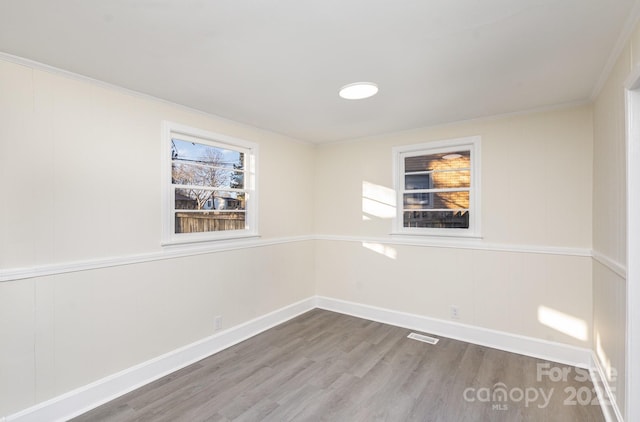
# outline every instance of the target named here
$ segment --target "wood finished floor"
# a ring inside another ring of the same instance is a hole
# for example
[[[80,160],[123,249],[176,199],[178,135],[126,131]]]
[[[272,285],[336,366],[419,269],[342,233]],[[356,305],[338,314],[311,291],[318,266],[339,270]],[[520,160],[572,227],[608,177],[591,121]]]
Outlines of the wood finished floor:
[[[539,382],[537,366],[545,361],[440,337],[438,345],[431,345],[407,338],[409,330],[327,311],[316,309],[134,391],[78,417],[73,421],[350,421],[438,421],[447,422],[470,421],[604,421],[600,407],[596,405],[578,405],[579,400],[585,402],[586,395],[595,397],[592,382],[579,380],[580,373],[574,368],[552,363],[549,368],[555,376],[564,368],[568,372],[567,381],[552,382],[547,375]],[[501,387],[505,388],[509,396],[506,401],[492,400],[492,394]],[[525,397],[534,398],[534,388],[539,397],[527,403]],[[573,391],[581,395],[573,398],[576,404],[571,405]],[[546,406],[544,397],[550,397]]]

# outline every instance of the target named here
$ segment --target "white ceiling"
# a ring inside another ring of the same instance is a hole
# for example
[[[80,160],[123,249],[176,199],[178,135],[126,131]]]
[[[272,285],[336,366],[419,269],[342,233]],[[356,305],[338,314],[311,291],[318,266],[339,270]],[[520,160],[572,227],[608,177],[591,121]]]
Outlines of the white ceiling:
[[[319,142],[336,141],[485,116],[521,111],[589,99],[630,16],[636,0],[189,0],[0,0],[0,51],[39,62],[306,141]],[[381,87],[378,96],[359,101],[343,100],[336,95],[341,85],[362,80],[375,82]]]

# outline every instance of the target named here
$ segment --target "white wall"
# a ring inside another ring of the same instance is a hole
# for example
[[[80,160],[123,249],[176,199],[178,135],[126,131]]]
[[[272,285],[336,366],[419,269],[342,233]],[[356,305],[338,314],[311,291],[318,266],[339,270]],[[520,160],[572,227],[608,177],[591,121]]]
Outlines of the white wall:
[[[320,295],[443,319],[450,319],[450,305],[460,306],[460,322],[472,325],[590,348],[592,316],[590,245],[591,241],[592,165],[592,122],[591,107],[576,108],[443,126],[318,147],[316,179],[316,231],[326,239],[318,242],[316,258],[317,290]],[[429,247],[404,245],[389,235],[394,208],[388,198],[393,198],[391,147],[472,135],[482,136],[482,241],[464,243],[459,247]],[[559,320],[550,326],[539,319],[539,312],[545,309],[558,311],[582,324],[586,337],[561,333]]]
[[[0,268],[24,267],[162,250],[159,241],[160,211],[160,126],[163,119],[255,141],[261,145],[260,206],[260,228],[264,238],[309,234],[313,223],[309,186],[313,164],[313,147],[276,135],[155,101],[17,65],[2,61],[2,160],[3,191],[2,224],[3,236],[0,245]],[[298,212],[281,204],[290,202],[293,196],[299,203]]]
[[[142,256],[161,256],[160,169],[161,121],[168,120],[253,141],[260,145],[260,229],[264,242],[295,241],[235,250],[15,280],[0,283],[0,415],[9,414],[213,334],[213,317],[222,314],[225,329],[313,295],[314,242],[303,239],[312,232],[313,219],[312,192],[314,160],[314,147],[284,137],[119,90],[0,60],[0,193],[0,275],[14,274],[16,269],[59,272],[62,264],[89,262],[101,267],[106,260],[126,260]]]
[[[624,416],[626,403],[629,399],[625,390],[626,376],[626,337],[627,287],[626,268],[627,264],[626,161],[625,82],[634,68],[640,65],[640,26],[637,26],[634,33],[621,52],[606,82],[596,98],[594,105],[594,129],[593,246],[595,256],[593,284],[594,298],[594,347],[601,365],[612,374],[607,381],[615,394],[618,406]]]

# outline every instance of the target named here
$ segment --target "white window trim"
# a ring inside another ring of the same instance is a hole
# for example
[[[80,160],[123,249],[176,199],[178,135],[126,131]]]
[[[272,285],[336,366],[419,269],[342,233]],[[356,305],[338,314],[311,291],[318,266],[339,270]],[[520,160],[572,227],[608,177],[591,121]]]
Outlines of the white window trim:
[[[161,196],[162,200],[162,234],[161,245],[166,246],[214,241],[230,240],[255,237],[259,237],[258,226],[258,192],[257,185],[258,163],[258,144],[252,142],[222,134],[207,131],[168,121],[163,121],[162,126],[161,166],[162,190]],[[172,167],[171,156],[171,139],[175,134],[190,138],[195,138],[210,145],[230,149],[241,149],[245,154],[245,163],[246,171],[244,180],[247,191],[246,222],[247,229],[212,232],[176,234],[173,210],[174,195],[171,180]]]
[[[458,138],[396,147],[392,147],[393,165],[393,184],[396,194],[396,211],[391,234],[405,236],[433,236],[467,238],[481,238],[481,197],[480,193],[481,181],[481,172],[480,168],[481,158],[481,136],[472,136],[470,137]],[[471,150],[471,176],[469,212],[470,216],[468,229],[437,228],[403,228],[403,216],[402,212],[404,174],[401,174],[403,166],[400,160],[406,155],[414,153],[416,155],[442,153],[458,151],[462,148]]]

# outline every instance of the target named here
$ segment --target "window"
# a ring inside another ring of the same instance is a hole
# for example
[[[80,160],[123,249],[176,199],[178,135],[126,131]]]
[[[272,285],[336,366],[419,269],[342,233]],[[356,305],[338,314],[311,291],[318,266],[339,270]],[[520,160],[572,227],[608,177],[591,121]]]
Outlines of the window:
[[[165,122],[163,144],[163,177],[164,181],[163,198],[163,244],[182,243],[237,238],[257,235],[256,219],[256,192],[255,188],[257,147],[254,143],[179,125]]]
[[[393,148],[395,171],[395,187],[397,195],[397,213],[395,222],[394,233],[407,234],[479,237],[480,210],[479,203],[479,175],[480,137],[470,137]]]

